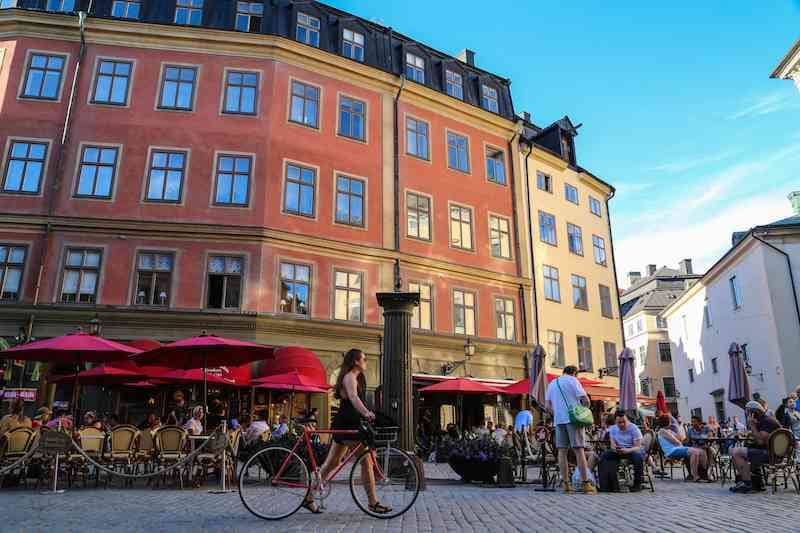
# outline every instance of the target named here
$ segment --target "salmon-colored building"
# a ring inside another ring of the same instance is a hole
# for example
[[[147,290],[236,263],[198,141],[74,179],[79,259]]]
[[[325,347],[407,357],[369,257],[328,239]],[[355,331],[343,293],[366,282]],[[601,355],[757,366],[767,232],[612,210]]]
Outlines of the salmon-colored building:
[[[15,335],[21,326],[36,338],[65,333],[97,316],[102,322],[104,336],[123,340],[150,338],[167,341],[203,331],[278,345],[302,345],[316,351],[332,375],[343,351],[356,345],[370,355],[369,386],[378,385],[382,328],[375,292],[391,291],[398,281],[404,290],[420,291],[422,302],[414,317],[414,374],[440,375],[449,372],[506,380],[523,377],[531,327],[531,280],[517,205],[523,205],[517,127],[508,81],[478,68],[470,51],[457,60],[386,28],[315,2],[95,1],[88,17],[72,12],[88,8],[81,2],[19,1],[16,8],[0,9],[0,281],[0,335]],[[478,348],[466,367],[461,364],[467,339]]]

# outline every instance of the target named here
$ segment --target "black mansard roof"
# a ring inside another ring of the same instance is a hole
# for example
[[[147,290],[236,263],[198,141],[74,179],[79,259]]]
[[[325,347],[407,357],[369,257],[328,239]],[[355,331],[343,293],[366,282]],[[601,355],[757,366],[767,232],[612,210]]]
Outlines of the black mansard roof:
[[[263,0],[264,12],[260,33],[280,36],[294,40],[298,12],[302,12],[320,19],[320,49],[340,56],[342,48],[342,29],[350,29],[365,35],[365,64],[399,76],[405,71],[405,53],[409,52],[425,59],[425,85],[435,90],[446,94],[446,70],[452,70],[462,75],[463,81],[464,102],[481,108],[482,86],[486,85],[498,91],[498,115],[516,121],[510,88],[510,80],[492,74],[413,40],[388,28],[318,2],[307,0]],[[236,0],[205,0],[201,27],[234,31],[237,5]],[[141,6],[139,21],[160,24],[174,24],[176,0],[140,0]],[[76,0],[76,10],[86,10],[92,2],[90,17],[111,18],[113,0]],[[35,10],[47,10],[47,0],[17,0],[18,7]]]

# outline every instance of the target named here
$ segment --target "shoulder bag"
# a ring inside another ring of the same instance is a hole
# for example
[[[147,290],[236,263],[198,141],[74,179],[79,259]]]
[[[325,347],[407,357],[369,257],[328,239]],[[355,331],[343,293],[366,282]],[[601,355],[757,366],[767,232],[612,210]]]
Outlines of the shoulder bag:
[[[568,409],[569,418],[571,423],[579,427],[588,427],[593,425],[594,421],[593,414],[589,408],[580,404],[571,406],[567,400],[560,386],[560,377],[556,381],[557,386]]]

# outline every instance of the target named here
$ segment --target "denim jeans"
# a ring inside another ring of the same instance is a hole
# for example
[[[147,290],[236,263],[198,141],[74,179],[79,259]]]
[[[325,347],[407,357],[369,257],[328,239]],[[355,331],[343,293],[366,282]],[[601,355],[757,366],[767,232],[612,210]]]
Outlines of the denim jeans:
[[[640,450],[629,454],[623,454],[619,453],[615,450],[608,450],[603,455],[601,461],[612,461],[617,463],[622,459],[630,460],[633,465],[634,471],[634,485],[637,486],[641,484],[643,480],[644,468],[644,456]]]

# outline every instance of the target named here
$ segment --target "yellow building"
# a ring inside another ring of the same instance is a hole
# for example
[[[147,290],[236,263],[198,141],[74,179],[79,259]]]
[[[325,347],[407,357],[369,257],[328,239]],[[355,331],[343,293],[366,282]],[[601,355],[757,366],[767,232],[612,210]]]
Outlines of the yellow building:
[[[615,191],[612,186],[576,164],[574,138],[578,133],[567,116],[545,128],[535,127],[527,115],[521,143],[521,156],[528,201],[526,207],[530,217],[526,222],[529,241],[529,253],[533,262],[535,302],[533,306],[535,336],[547,352],[547,370],[558,374],[565,365],[577,365],[582,372],[582,377],[603,379],[607,384],[616,386],[617,357],[623,346],[623,341],[608,203]]]

